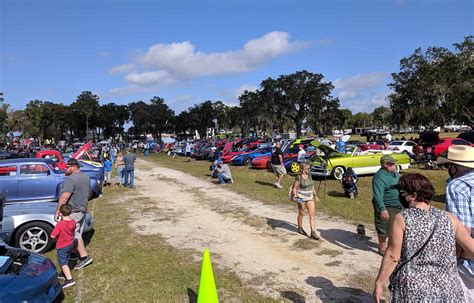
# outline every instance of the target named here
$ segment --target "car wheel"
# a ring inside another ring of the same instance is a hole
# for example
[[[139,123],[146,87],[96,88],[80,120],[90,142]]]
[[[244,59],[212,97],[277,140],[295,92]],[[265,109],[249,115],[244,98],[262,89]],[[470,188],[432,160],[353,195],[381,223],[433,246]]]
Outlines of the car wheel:
[[[404,153],[402,154],[409,155],[409,152],[406,150],[405,150],[401,152]]]
[[[16,231],[15,236],[15,241],[14,246],[31,251],[37,253],[44,253],[48,251],[52,248],[53,241],[50,235],[53,229],[52,226],[44,222],[31,222],[22,226]]]
[[[249,157],[245,157],[243,160],[243,164],[246,166],[249,166],[251,164],[251,160],[253,160]]]
[[[296,161],[294,161],[290,163],[289,168],[290,172],[294,174],[299,173],[300,169],[300,166],[298,162]]]
[[[338,166],[334,168],[332,172],[332,175],[335,179],[340,180],[341,180],[343,175],[345,171],[345,168],[341,166]]]

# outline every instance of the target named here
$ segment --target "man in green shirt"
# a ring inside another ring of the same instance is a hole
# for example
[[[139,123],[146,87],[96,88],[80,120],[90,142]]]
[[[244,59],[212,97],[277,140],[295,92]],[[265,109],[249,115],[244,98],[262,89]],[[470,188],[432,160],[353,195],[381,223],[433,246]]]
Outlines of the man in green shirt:
[[[379,254],[384,255],[387,245],[387,239],[390,233],[391,227],[396,214],[402,210],[402,206],[399,201],[399,195],[397,187],[400,176],[397,170],[396,160],[391,155],[383,155],[380,160],[381,167],[378,172],[374,175],[372,182],[373,192],[373,201],[375,225],[378,236],[379,246]]]

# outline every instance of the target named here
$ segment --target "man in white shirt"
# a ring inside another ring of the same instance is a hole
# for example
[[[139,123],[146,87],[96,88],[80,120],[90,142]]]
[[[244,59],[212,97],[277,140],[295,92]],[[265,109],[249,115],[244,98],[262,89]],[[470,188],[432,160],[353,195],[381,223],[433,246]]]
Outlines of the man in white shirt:
[[[388,132],[385,138],[389,141],[387,142],[390,142],[392,141],[392,135],[389,133]]]

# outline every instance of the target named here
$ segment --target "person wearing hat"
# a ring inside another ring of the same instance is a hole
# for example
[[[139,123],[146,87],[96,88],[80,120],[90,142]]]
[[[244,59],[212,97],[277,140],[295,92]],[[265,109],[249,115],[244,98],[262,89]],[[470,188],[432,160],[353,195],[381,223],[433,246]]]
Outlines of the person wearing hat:
[[[306,159],[306,152],[304,148],[304,146],[305,145],[301,144],[299,145],[299,149],[297,161],[300,163],[304,162]]]
[[[396,160],[391,155],[383,155],[380,160],[381,167],[374,176],[372,181],[373,193],[373,197],[372,201],[374,210],[374,217],[375,227],[377,232],[379,245],[378,253],[382,255],[385,253],[387,245],[387,239],[390,233],[391,227],[396,214],[402,210],[402,206],[399,200],[399,194],[397,188],[400,176],[397,170]]]
[[[455,215],[474,239],[474,148],[470,146],[458,145],[448,147],[447,157],[438,157],[437,162],[439,165],[443,165],[447,167],[450,178],[446,188],[446,210]],[[474,302],[474,260],[461,257],[463,252],[459,249],[457,254],[461,256],[458,262],[458,268],[461,279],[466,302]]]
[[[75,235],[74,236],[78,243],[77,246],[77,250],[80,256],[80,260],[74,268],[79,269],[89,265],[92,261],[92,257],[88,255],[82,237],[87,209],[88,202],[92,194],[90,182],[90,177],[80,171],[80,166],[77,160],[72,158],[68,160],[67,164],[66,177],[64,182],[62,188],[54,218],[57,222],[59,219],[60,209],[62,205],[67,204],[72,207],[70,216],[76,223]]]

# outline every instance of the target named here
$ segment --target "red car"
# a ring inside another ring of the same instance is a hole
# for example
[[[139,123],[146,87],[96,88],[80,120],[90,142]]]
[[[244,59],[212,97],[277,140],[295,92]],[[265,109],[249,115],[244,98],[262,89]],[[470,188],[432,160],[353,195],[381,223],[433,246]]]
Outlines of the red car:
[[[376,142],[369,143],[371,142],[365,144],[359,145],[359,147],[361,151],[372,150],[382,150],[384,147],[384,142],[382,141],[376,141]]]
[[[271,169],[271,167],[270,160],[271,156],[260,156],[251,161],[251,167],[257,169],[264,169],[266,168]],[[284,161],[285,161],[292,158],[297,158],[298,156],[299,149],[298,144],[292,144],[291,147],[284,151],[283,150],[284,156]],[[309,142],[304,142],[305,148],[307,148],[309,144],[313,139],[309,139],[311,140],[305,140]],[[315,153],[313,152],[315,151],[307,151],[306,157],[307,156],[308,157]]]
[[[449,147],[453,145],[466,145],[474,147],[474,145],[467,141],[463,139],[459,138],[446,138],[440,140],[439,143],[433,146],[433,153],[435,157],[441,156],[445,156]]]

